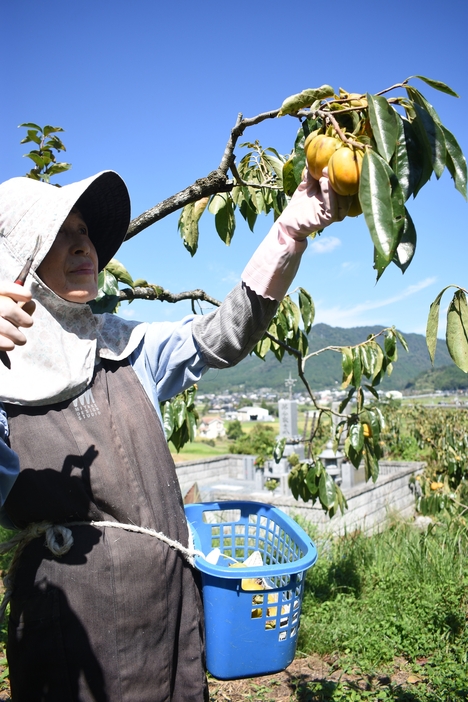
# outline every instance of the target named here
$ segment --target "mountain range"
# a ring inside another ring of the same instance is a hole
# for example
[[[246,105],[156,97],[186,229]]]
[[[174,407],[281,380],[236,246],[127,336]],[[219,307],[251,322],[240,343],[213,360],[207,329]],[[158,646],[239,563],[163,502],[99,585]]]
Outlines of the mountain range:
[[[220,371],[212,370],[204,376],[198,384],[200,393],[220,393],[227,390],[234,391],[267,388],[277,391],[285,390],[285,379],[290,375],[297,379],[297,360],[286,354],[280,364],[270,351],[264,361],[253,355],[245,359],[235,367]],[[380,386],[384,390],[402,390],[415,385],[417,378],[419,386],[426,373],[433,373],[424,335],[410,333],[403,335],[408,345],[408,353],[398,344],[398,360],[394,363],[392,375],[385,377]],[[325,324],[318,324],[313,326],[309,334],[309,353],[330,346],[352,346],[362,342],[371,334],[376,334],[385,327],[378,326],[354,327],[350,328],[332,327]],[[313,390],[319,390],[340,385],[342,380],[341,353],[327,351],[306,361],[305,374]],[[457,369],[450,357],[444,340],[439,340],[436,353],[434,368],[449,367],[451,375],[467,376]],[[300,382],[294,388],[299,391]]]

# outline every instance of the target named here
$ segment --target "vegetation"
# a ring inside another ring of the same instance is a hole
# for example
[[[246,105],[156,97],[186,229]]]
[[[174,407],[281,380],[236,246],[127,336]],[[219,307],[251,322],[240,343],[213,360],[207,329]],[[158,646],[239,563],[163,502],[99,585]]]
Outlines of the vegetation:
[[[248,454],[256,456],[256,464],[260,467],[264,465],[266,460],[272,460],[274,449],[277,442],[276,435],[277,433],[272,426],[261,423],[254,423],[252,430],[248,434],[241,429],[242,433],[230,445],[230,452],[236,454]]]
[[[393,700],[413,702],[452,702],[468,698],[467,658],[468,642],[468,562],[465,556],[468,540],[467,527],[456,520],[440,520],[423,533],[410,524],[396,522],[380,534],[369,537],[356,533],[334,540],[319,541],[318,563],[308,572],[300,633],[299,650],[306,654],[315,653],[333,657],[333,668],[355,672],[368,689],[359,689],[359,685],[325,681],[310,685],[295,698],[299,700],[335,701],[342,700]],[[390,672],[401,657],[407,664],[411,690],[380,683],[377,673]]]
[[[416,376],[414,380],[406,384],[406,389],[410,390],[413,392],[441,391],[468,390],[468,375],[454,365],[431,369]]]

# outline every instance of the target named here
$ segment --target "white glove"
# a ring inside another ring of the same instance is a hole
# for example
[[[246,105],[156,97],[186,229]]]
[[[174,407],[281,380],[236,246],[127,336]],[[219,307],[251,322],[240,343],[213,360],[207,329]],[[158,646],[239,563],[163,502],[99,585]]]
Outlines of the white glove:
[[[291,199],[290,203],[276,221],[268,234],[253,255],[243,272],[242,279],[254,292],[263,297],[280,301],[285,295],[298,270],[301,257],[307,246],[307,238],[309,234],[325,227],[335,221],[341,221],[346,216],[352,199],[337,195],[329,185],[328,170],[324,169],[322,176],[318,182],[305,170],[304,177]]]

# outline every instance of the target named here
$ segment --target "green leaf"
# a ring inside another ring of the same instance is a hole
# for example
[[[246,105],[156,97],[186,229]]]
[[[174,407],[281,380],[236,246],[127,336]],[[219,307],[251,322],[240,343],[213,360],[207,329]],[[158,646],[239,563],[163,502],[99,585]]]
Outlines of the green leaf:
[[[218,235],[226,245],[230,245],[235,228],[235,222],[234,209],[232,200],[228,194],[216,194],[212,200],[209,207],[210,211],[215,214],[215,224]],[[216,200],[215,206],[216,210],[215,213],[212,208],[212,203]]]
[[[22,128],[22,127],[26,128],[30,128],[40,131],[38,132],[42,132],[42,128],[38,125],[34,123],[20,123],[22,124],[18,125],[18,128]]]
[[[284,450],[286,443],[286,438],[280,438],[276,443],[273,450],[273,456],[275,463],[279,463],[283,456]]]
[[[298,184],[295,177],[294,168],[294,158],[290,157],[283,166],[283,187],[284,191],[287,196],[292,196],[297,188]]]
[[[297,94],[290,96],[284,100],[278,114],[278,117],[297,113],[300,109],[311,106],[315,101],[325,99],[334,95],[334,89],[328,85],[324,85],[314,89],[307,89]]]
[[[365,440],[364,447],[364,455],[365,477],[367,482],[371,477],[374,483],[378,479],[379,469],[378,461],[374,452],[374,449],[372,444],[369,440]]]
[[[446,337],[447,345],[450,355],[457,366],[466,373],[468,373],[468,307],[465,293],[461,290],[457,290],[454,295],[449,307],[447,317],[447,326]]]
[[[105,269],[99,273],[98,278],[98,295],[96,299],[100,299],[104,295],[118,295],[119,291],[118,282],[115,276],[108,270]]]
[[[344,447],[344,451],[347,456],[352,464],[355,468],[359,468],[362,456],[362,450],[357,452],[351,444],[349,434],[345,441]]]
[[[393,261],[402,272],[403,273],[407,270],[415,254],[417,239],[416,231],[413,222],[407,209],[405,207],[405,220],[403,229],[399,243],[396,249]]]
[[[336,495],[336,488],[335,483],[332,477],[325,471],[323,471],[320,477],[319,486],[319,498],[322,505],[328,509],[330,507],[334,504]]]
[[[265,336],[258,342],[254,349],[255,354],[262,359],[264,359],[267,353],[271,347],[271,340],[269,337]]]
[[[175,426],[174,417],[174,413],[172,405],[170,401],[164,402],[163,415],[163,426],[165,434],[166,439],[168,442],[174,431]]]
[[[398,340],[406,352],[409,352],[409,348],[407,343],[405,339],[401,333],[397,330],[395,330],[395,334],[396,334]]]
[[[53,165],[48,171],[49,175],[56,175],[71,169],[72,168],[72,164],[64,162],[60,162]]]
[[[184,246],[192,256],[196,253],[198,247],[199,233],[198,223],[209,202],[209,198],[205,197],[193,203],[190,203],[183,208],[178,223],[178,229],[182,237]]]
[[[442,125],[442,130],[444,134],[447,153],[447,167],[454,181],[456,189],[467,199],[467,163],[462,151],[454,135]]]
[[[388,164],[374,151],[367,150],[363,160],[359,191],[359,197],[366,222],[371,234],[374,245],[383,262],[387,265],[392,259],[398,244],[404,224],[404,197],[395,175]]]
[[[183,395],[178,395],[172,400],[171,400],[173,411],[174,422],[175,428],[179,429],[183,425],[186,420],[187,416],[187,409],[185,400]]]
[[[437,122],[441,127],[441,121],[439,116],[435,109],[417,89],[411,86],[407,86],[407,92],[412,101],[416,103],[422,107],[428,112],[435,122]]]
[[[120,301],[120,297],[115,295],[103,295],[98,299],[88,302],[89,306],[94,314],[114,313],[117,311]]]
[[[216,215],[218,211],[224,208],[226,204],[226,199],[227,195],[223,194],[217,193],[212,198],[209,204],[208,209],[211,214]]]
[[[383,96],[379,96],[367,94],[369,120],[378,151],[382,158],[389,162],[395,150],[397,140],[399,131],[397,116],[394,109]]]
[[[304,329],[307,334],[310,330],[314,321],[315,313],[315,308],[314,303],[310,294],[308,291],[301,287],[299,289],[299,306],[302,318]]]
[[[352,398],[355,392],[355,387],[351,387],[348,391],[347,395],[341,402],[338,409],[339,413],[342,413]]]
[[[433,302],[430,307],[426,328],[426,344],[428,349],[432,364],[434,363],[437,341],[437,336],[439,321],[440,303],[443,294],[447,288],[444,288],[439,294]]]
[[[407,200],[414,191],[422,176],[423,169],[418,141],[411,123],[406,119],[398,115],[397,119],[398,129],[398,134],[396,146],[391,165],[402,189],[405,201]],[[428,162],[429,176],[432,171],[432,166],[429,158]]]
[[[414,102],[414,109],[416,114],[416,118],[414,124],[419,131],[419,133],[425,143],[429,146],[432,157],[432,166],[437,178],[441,176],[445,167],[446,161],[446,147],[444,134],[441,128],[425,108]]]
[[[111,259],[105,268],[105,271],[109,271],[117,280],[133,287],[134,283],[132,277],[123,265],[119,261],[115,259]]]
[[[42,129],[44,136],[48,136],[49,134],[58,132],[62,132],[65,130],[64,129],[60,127],[56,127],[49,125],[47,125]]]
[[[26,157],[31,159],[39,168],[43,168],[46,164],[46,159],[42,156],[41,156],[34,152],[29,152],[31,153],[24,154],[23,157]]]
[[[351,382],[355,387],[359,386],[361,382],[362,372],[361,358],[360,357],[359,349],[352,349],[353,359],[353,378]]]
[[[384,345],[384,349],[387,356],[389,360],[393,362],[397,360],[397,353],[396,338],[395,334],[390,330],[385,336]]]
[[[435,89],[450,95],[457,98],[460,96],[456,92],[443,82],[425,77],[420,75],[414,75],[416,76],[411,76],[408,80],[412,78],[417,78],[423,81]]]
[[[350,443],[353,448],[357,453],[361,451],[364,445],[364,436],[363,427],[360,421],[351,425],[349,429],[349,433]]]
[[[341,351],[342,353],[342,369],[343,373],[342,380],[342,389],[345,389],[350,383],[352,379],[353,373],[353,355],[351,349],[348,347],[342,347]]]

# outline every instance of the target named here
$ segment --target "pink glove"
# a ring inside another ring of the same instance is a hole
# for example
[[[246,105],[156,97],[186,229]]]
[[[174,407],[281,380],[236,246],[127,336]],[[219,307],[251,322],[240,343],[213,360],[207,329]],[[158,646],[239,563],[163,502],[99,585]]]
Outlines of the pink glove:
[[[277,220],[266,237],[252,256],[242,275],[242,280],[257,294],[266,298],[280,300],[284,297],[297,272],[301,257],[307,246],[307,238],[309,234],[325,227],[335,221],[341,221],[347,214],[351,199],[337,195],[329,185],[328,170],[324,169],[322,176],[318,182],[305,170],[304,178],[293,195],[289,204]]]

